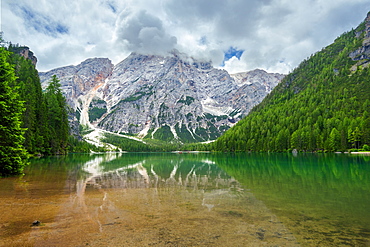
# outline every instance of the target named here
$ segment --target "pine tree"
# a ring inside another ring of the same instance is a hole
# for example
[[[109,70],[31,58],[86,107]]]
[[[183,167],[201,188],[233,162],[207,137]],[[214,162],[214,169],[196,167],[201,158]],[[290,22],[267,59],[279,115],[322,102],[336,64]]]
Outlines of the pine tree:
[[[62,93],[61,89],[61,85],[58,78],[54,74],[47,88],[45,93],[47,108],[48,106],[48,114],[49,134],[50,152],[54,154],[65,154],[67,151],[69,132],[68,118],[67,107],[65,98]]]
[[[18,89],[20,99],[24,102],[25,111],[23,112],[22,119],[23,124],[22,127],[26,129],[24,136],[25,140],[24,145],[28,152],[32,154],[41,154],[45,153],[45,135],[47,132],[47,126],[45,126],[47,110],[43,109],[45,99],[42,96],[42,90],[38,72],[30,60],[23,57],[15,53],[11,53],[10,61],[15,67],[15,73],[17,78],[16,85]]]
[[[25,130],[21,128],[22,121],[21,123],[22,112],[24,111],[23,104],[20,100],[16,89],[12,88],[8,85],[15,85],[16,78],[14,73],[14,69],[7,61],[10,53],[3,48],[0,48],[0,176],[14,175],[22,173],[25,166],[26,166],[28,157],[27,152],[23,145],[24,139],[23,135]]]

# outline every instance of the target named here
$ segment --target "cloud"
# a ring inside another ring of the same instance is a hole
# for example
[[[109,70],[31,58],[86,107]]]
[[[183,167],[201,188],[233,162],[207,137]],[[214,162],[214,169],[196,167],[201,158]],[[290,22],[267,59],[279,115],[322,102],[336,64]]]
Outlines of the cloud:
[[[14,11],[15,11],[21,15],[25,21],[25,23],[28,28],[32,28],[36,31],[42,33],[55,37],[59,34],[67,34],[68,32],[68,27],[63,24],[53,20],[50,16],[45,15],[41,13],[35,12],[25,7],[16,5],[17,4],[12,4],[13,8],[14,6]]]
[[[125,48],[134,52],[164,55],[175,48],[177,41],[176,37],[167,34],[160,19],[148,13],[145,10],[135,11],[124,10],[120,15],[116,24],[115,35],[115,41],[119,44],[123,44]]]
[[[1,23],[5,38],[11,42],[29,46],[38,58],[38,69],[42,71],[65,65],[76,64],[90,57],[108,57],[116,64],[134,51],[138,52],[164,55],[169,51],[176,49],[195,58],[213,62],[214,66],[219,66],[225,59],[225,53],[232,47],[245,51],[238,57],[232,56],[225,64],[224,68],[230,71],[259,69],[264,69],[270,72],[289,72],[307,57],[333,42],[333,40],[344,32],[356,27],[365,17],[370,8],[370,0],[303,0],[299,1],[277,0],[160,0],[156,1],[142,0],[81,0],[77,1],[69,0],[58,1],[42,0],[2,0]]]
[[[244,72],[249,70],[247,67],[245,62],[241,60],[234,56],[228,60],[224,62],[224,64],[223,68],[227,70],[230,74],[236,74],[234,73]]]

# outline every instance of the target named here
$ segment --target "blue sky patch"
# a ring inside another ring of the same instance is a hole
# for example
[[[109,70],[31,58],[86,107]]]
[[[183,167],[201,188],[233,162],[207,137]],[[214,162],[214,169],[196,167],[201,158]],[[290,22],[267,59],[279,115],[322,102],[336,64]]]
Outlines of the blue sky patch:
[[[237,58],[240,60],[240,58],[244,52],[244,50],[238,50],[238,49],[234,47],[230,47],[224,54],[224,59],[221,65],[221,66],[225,66],[225,62],[229,60],[230,59],[235,56]]]
[[[27,25],[39,32],[51,36],[55,37],[59,34],[67,34],[69,31],[68,27],[51,19],[50,17],[34,12],[28,8],[18,6],[18,10],[19,10],[21,15],[25,21]]]

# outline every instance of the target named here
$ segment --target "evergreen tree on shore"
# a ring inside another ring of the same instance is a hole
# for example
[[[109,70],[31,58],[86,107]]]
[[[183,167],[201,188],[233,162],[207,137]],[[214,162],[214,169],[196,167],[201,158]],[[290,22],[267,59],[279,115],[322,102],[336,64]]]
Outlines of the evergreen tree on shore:
[[[15,72],[17,79],[15,84],[18,88],[20,98],[24,103],[25,110],[22,116],[22,127],[26,129],[24,134],[25,140],[24,145],[30,154],[44,154],[46,151],[45,144],[46,146],[45,138],[48,131],[46,103],[43,94],[37,70],[30,60],[12,52],[10,56],[10,61],[15,67]],[[16,46],[12,46],[8,48],[11,52],[15,49],[20,49]]]
[[[61,91],[59,81],[56,75],[52,77],[49,85],[43,93],[37,69],[31,60],[23,57],[19,53],[25,49],[29,49],[28,47],[10,44],[7,49],[9,51],[7,59],[10,64],[14,65],[14,71],[16,79],[9,84],[19,95],[19,99],[24,102],[24,111],[21,117],[22,126],[24,129],[24,146],[30,154],[39,155],[66,154],[68,145],[69,131],[67,108],[66,101]]]
[[[56,154],[64,154],[67,152],[67,148],[69,133],[68,117],[66,101],[62,93],[61,89],[61,85],[58,78],[54,74],[50,81],[45,93],[46,103],[48,110],[49,137],[50,149],[51,153]]]
[[[24,110],[23,103],[20,99],[16,88],[12,88],[10,85],[16,85],[16,79],[14,69],[11,64],[7,61],[10,53],[1,47],[0,50],[0,176],[14,175],[22,173],[23,170],[27,163],[27,159],[28,157],[27,152],[23,145],[24,139],[23,135],[25,130],[21,126],[22,114]]]

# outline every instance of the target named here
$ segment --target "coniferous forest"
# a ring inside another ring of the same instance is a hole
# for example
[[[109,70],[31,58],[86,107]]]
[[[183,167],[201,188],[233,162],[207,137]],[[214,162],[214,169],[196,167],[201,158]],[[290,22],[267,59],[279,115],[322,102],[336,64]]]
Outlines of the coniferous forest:
[[[1,84],[0,114],[1,118],[0,124],[1,134],[0,156],[1,160],[0,176],[11,175],[21,173],[27,162],[28,155],[40,155],[63,154],[67,153],[69,133],[68,118],[66,101],[61,91],[59,81],[55,76],[50,79],[50,84],[43,93],[37,71],[31,61],[18,54],[18,51],[25,47],[14,46],[10,44],[8,48],[0,48]]]
[[[20,99],[20,96],[18,92],[18,88],[15,87],[16,83],[16,79],[13,67],[8,61],[10,53],[3,48],[0,48],[0,176],[16,174],[22,171],[26,164],[26,160],[28,156],[26,150],[23,146],[24,138],[24,130],[22,127],[22,115],[24,111],[23,103]]]
[[[291,150],[315,152],[327,151],[331,152],[338,151],[356,150],[361,149],[369,152],[370,138],[370,70],[368,66],[368,59],[353,59],[348,55],[363,45],[365,26],[363,22],[357,29],[346,33],[337,38],[334,43],[302,62],[297,68],[284,78],[280,84],[258,105],[253,109],[247,117],[240,121],[215,142],[210,145],[205,149],[223,151],[286,151]]]

